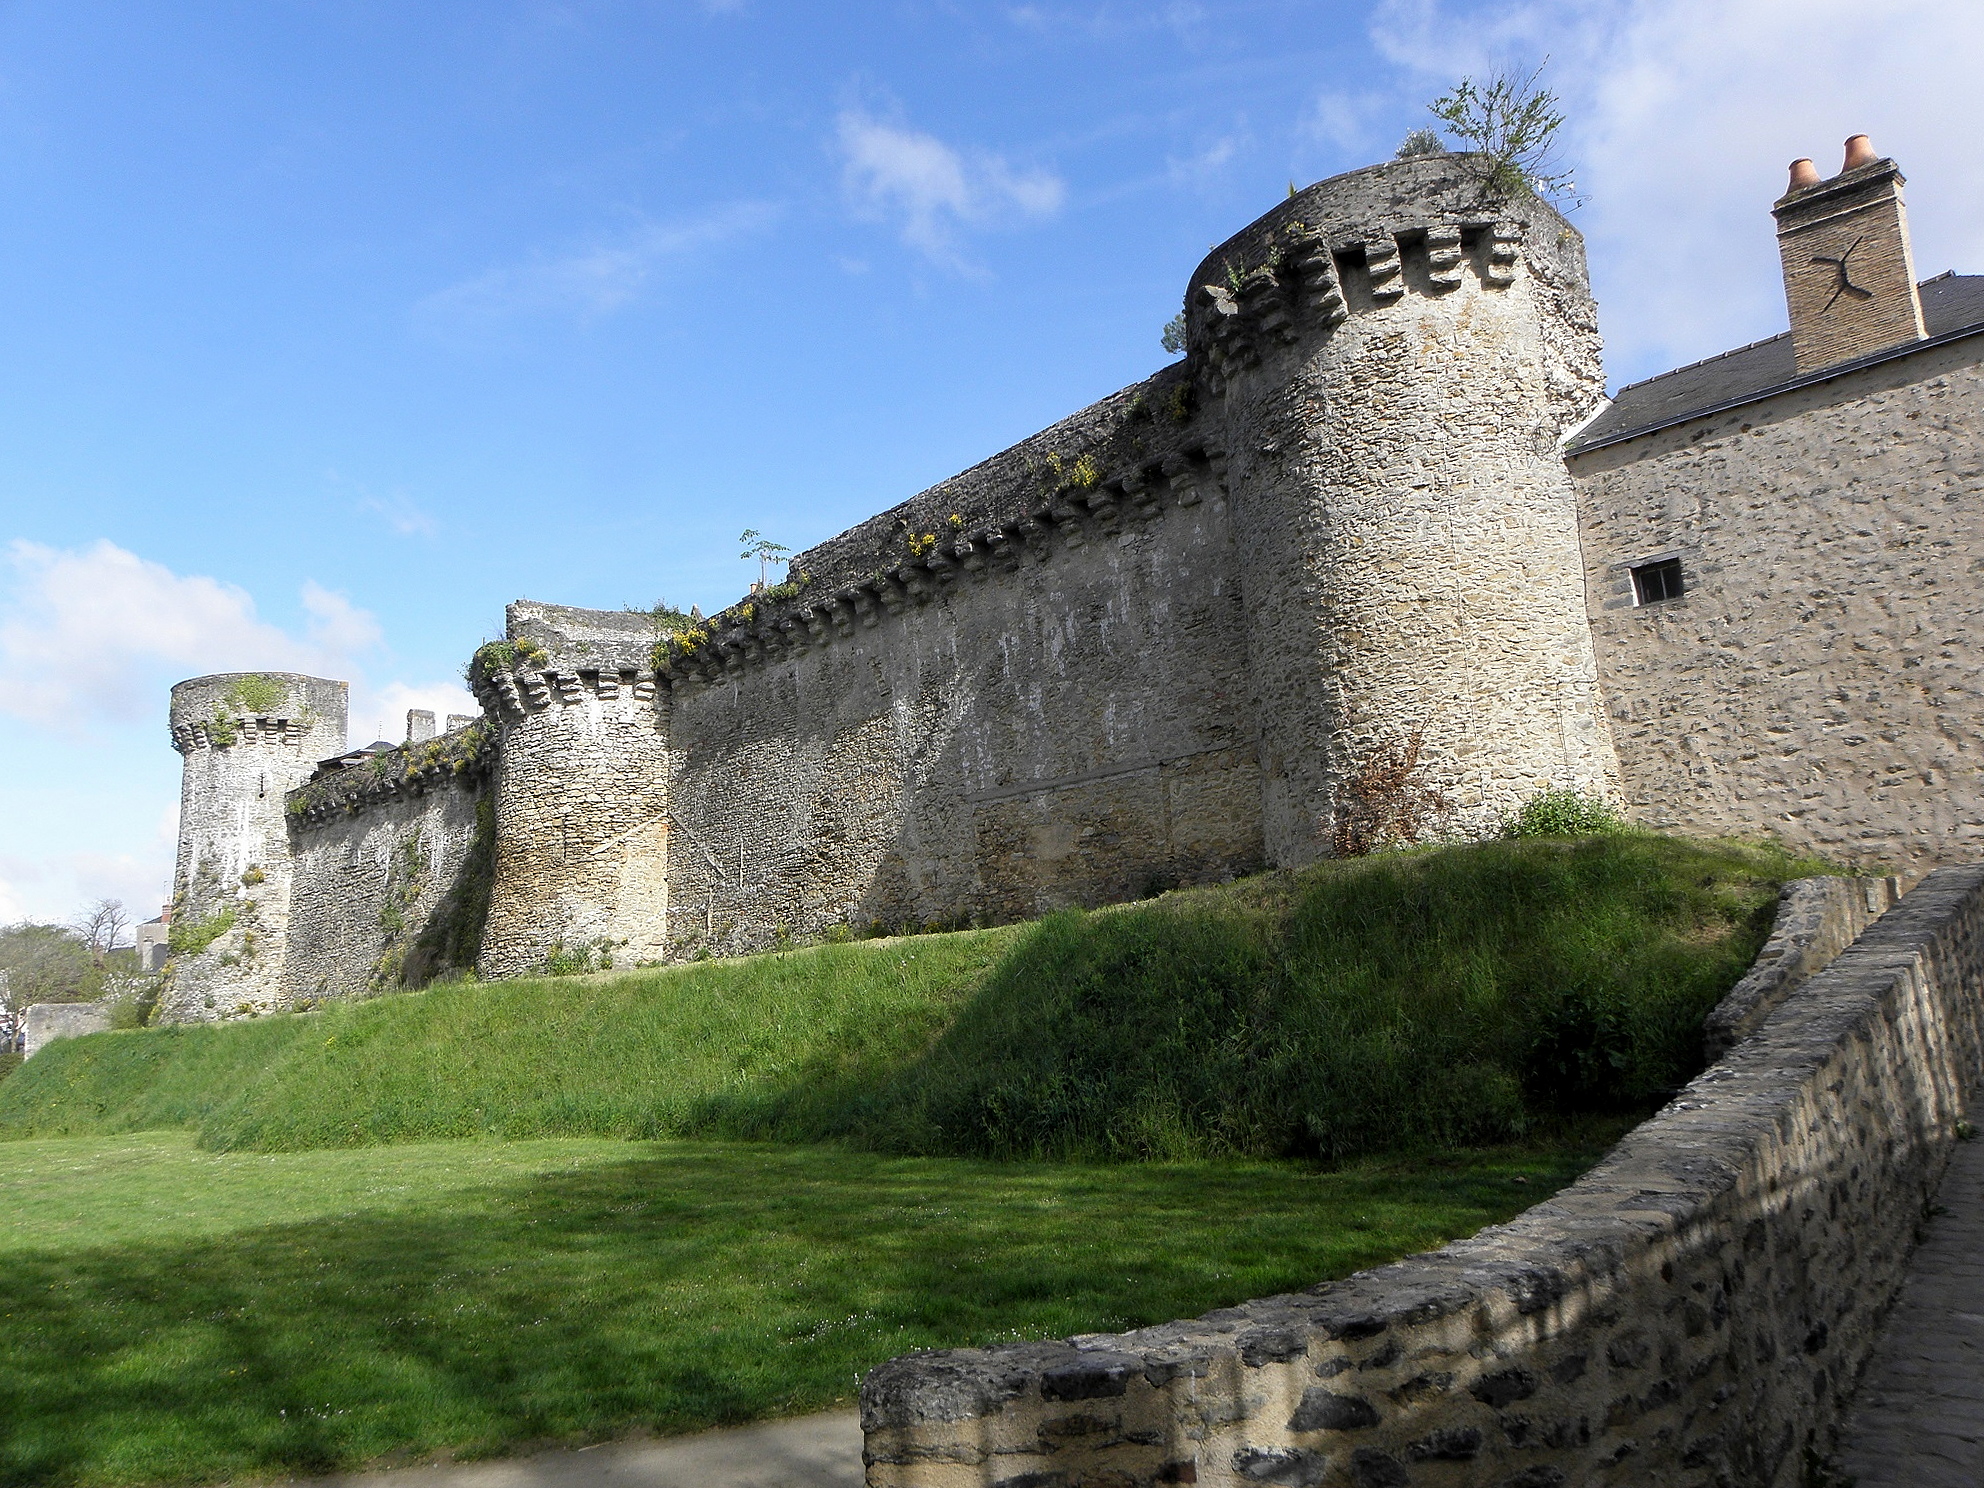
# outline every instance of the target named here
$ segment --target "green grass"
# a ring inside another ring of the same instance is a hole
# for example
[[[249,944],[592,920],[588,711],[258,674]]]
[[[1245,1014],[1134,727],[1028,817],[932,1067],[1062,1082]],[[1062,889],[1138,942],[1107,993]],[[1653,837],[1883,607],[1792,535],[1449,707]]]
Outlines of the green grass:
[[[458,986],[262,1022],[99,1035],[54,1046],[0,1086],[0,1135],[82,1134],[189,1125],[209,1149],[294,1150],[472,1136],[736,1137],[825,1141],[895,1153],[1161,1159],[1225,1153],[1346,1159],[1377,1151],[1515,1140],[1558,1115],[1648,1112],[1700,1068],[1700,1020],[1755,956],[1783,879],[1825,868],[1761,848],[1628,834],[1568,840],[1528,839],[1380,856],[1003,929],[834,946],[725,962],[589,978]]]
[[[1617,1123],[1562,1134],[1550,1150],[1498,1150],[1321,1172],[1286,1163],[1009,1164],[751,1144],[614,1142],[591,1139],[444,1143],[276,1154],[201,1152],[184,1132],[0,1143],[0,1485],[133,1485],[314,1473],[441,1452],[480,1456],[525,1443],[687,1429],[809,1410],[852,1398],[860,1373],[901,1351],[1148,1324],[1350,1273],[1507,1218],[1583,1170],[1617,1133]]]

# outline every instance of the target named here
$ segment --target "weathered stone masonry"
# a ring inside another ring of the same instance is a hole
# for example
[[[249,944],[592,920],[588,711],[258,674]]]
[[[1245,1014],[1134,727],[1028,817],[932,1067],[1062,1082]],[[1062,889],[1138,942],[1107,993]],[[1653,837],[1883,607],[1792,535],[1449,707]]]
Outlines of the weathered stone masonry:
[[[520,604],[511,613],[518,660],[478,679],[485,709],[503,720],[498,889],[484,969],[521,970],[558,941],[623,940],[635,958],[747,949],[849,923],[1008,918],[1319,856],[1340,782],[1372,748],[1417,734],[1462,827],[1480,827],[1548,784],[1608,792],[1615,772],[1585,626],[1573,496],[1556,441],[1598,394],[1593,318],[1576,234],[1540,203],[1511,218],[1481,210],[1470,164],[1430,159],[1350,174],[1303,192],[1215,252],[1194,277],[1188,359],[795,560],[793,584],[718,615],[702,644],[656,653],[638,618]]]
[[[1177,1483],[1343,1488],[1546,1488],[1605,1483],[1790,1488],[1823,1452],[1897,1285],[1984,1058],[1984,866],[1938,870],[1583,1179],[1511,1222],[1433,1252],[1337,1282],[1127,1334],[907,1356],[871,1372],[861,1396],[871,1488],[1146,1488]]]

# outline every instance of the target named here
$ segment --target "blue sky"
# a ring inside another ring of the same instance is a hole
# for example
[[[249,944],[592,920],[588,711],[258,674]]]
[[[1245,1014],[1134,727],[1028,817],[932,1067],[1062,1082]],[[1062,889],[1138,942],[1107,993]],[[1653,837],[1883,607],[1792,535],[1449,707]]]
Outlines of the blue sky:
[[[1382,158],[1461,73],[1542,58],[1566,99],[1614,384],[1775,332],[1783,321],[1767,207],[1795,154],[1833,170],[1843,136],[1864,129],[1909,172],[1919,270],[1984,270],[1984,181],[1965,107],[1984,14],[1971,0],[1587,0],[1099,5],[679,3],[11,3],[0,6],[0,737],[0,919],[67,916],[99,894],[150,910],[168,872],[178,767],[162,726],[166,687],[201,672],[279,665],[353,679],[356,740],[417,704],[464,709],[457,669],[518,595],[585,605],[728,603],[751,575],[732,539],[748,525],[802,549],[1160,366],[1159,332],[1200,255],[1299,184]]]

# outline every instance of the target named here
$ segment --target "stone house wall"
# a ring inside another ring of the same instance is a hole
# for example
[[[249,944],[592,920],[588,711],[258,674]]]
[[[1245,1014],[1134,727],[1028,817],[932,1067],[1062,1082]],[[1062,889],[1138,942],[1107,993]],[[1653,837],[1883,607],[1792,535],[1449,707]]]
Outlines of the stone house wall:
[[[1984,617],[1984,336],[1971,336],[1570,458],[1579,496],[1591,626],[1626,798],[1634,817],[1652,826],[1707,835],[1765,831],[1848,864],[1892,863],[1914,877],[1931,865],[1984,857],[1984,678],[1975,645]],[[1630,567],[1663,557],[1679,557],[1687,591],[1680,597],[1636,606]]]
[[[870,1372],[861,1392],[869,1488],[1147,1488],[1178,1483],[1333,1488],[1552,1488],[1598,1481],[1698,1488],[1730,1483],[1792,1488],[1822,1456],[1905,1269],[1919,1218],[1936,1191],[1984,1056],[1984,865],[1938,869],[1580,1181],[1511,1222],[1428,1254],[1310,1289],[1126,1334],[905,1356]]]

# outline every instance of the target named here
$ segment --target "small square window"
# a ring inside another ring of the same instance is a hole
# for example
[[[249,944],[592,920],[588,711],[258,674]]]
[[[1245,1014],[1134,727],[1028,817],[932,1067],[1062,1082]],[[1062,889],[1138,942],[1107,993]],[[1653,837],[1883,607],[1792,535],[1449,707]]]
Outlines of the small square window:
[[[1684,588],[1681,561],[1676,557],[1633,567],[1631,573],[1636,605],[1644,605],[1683,596]]]

